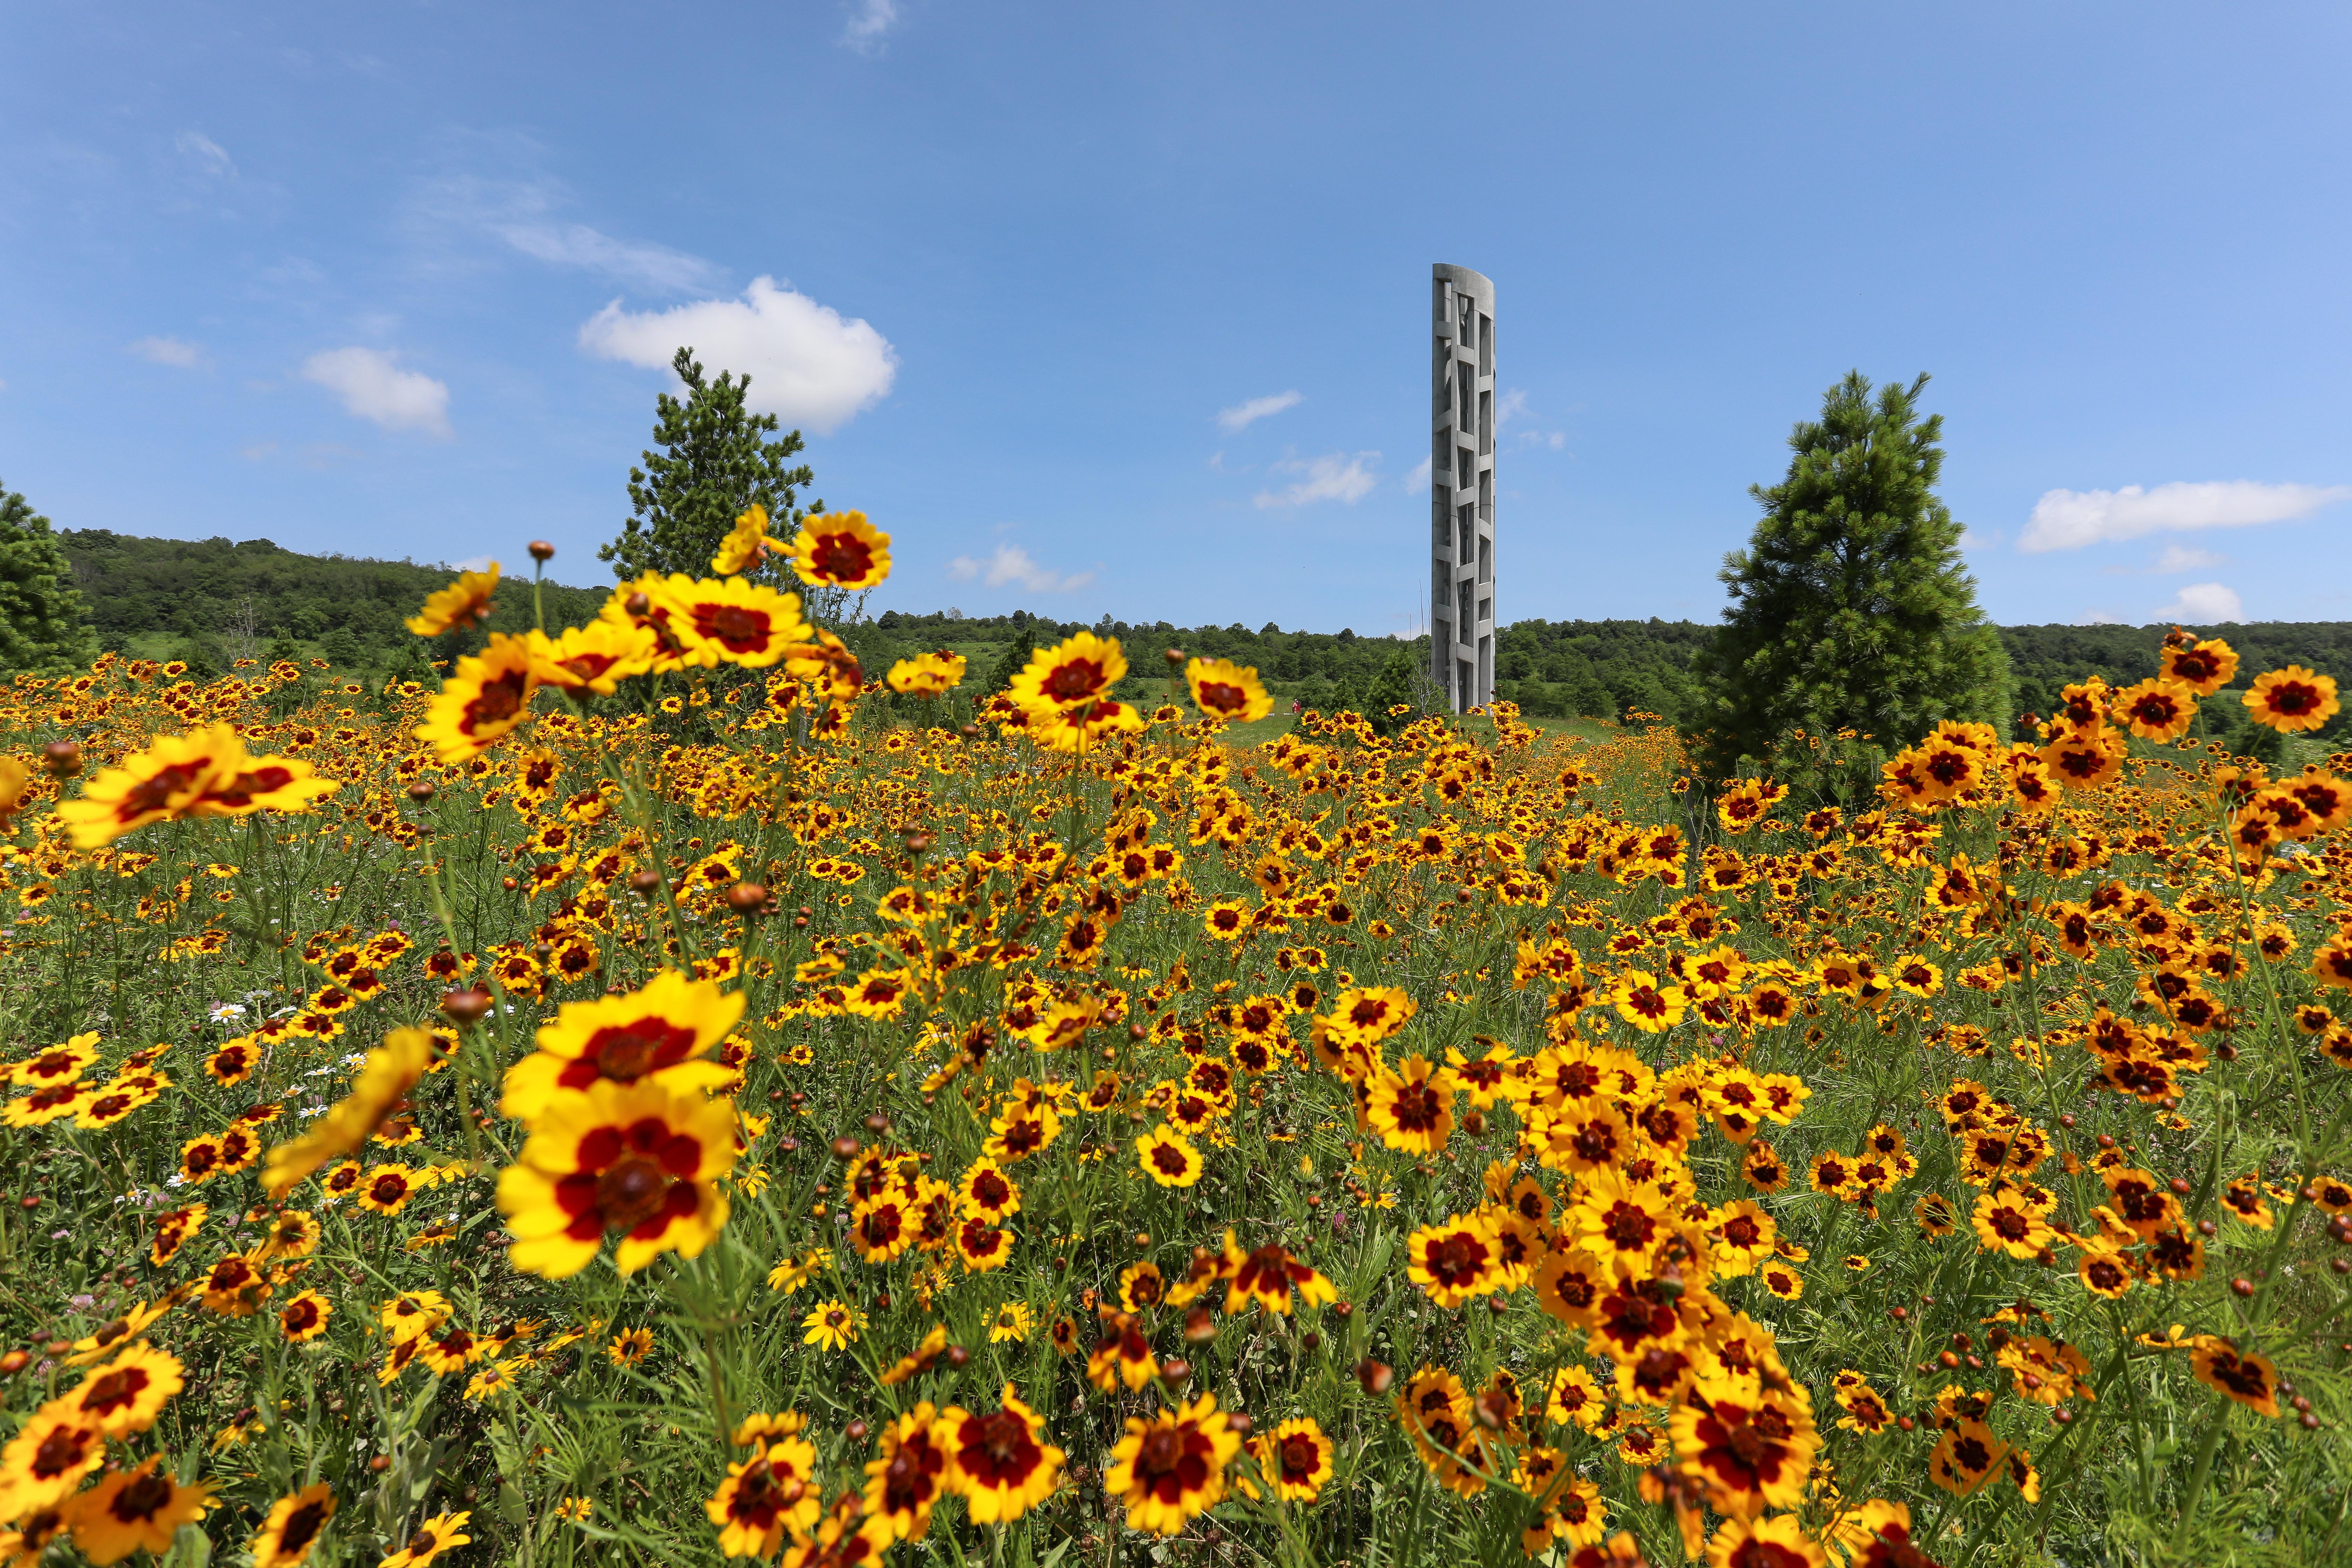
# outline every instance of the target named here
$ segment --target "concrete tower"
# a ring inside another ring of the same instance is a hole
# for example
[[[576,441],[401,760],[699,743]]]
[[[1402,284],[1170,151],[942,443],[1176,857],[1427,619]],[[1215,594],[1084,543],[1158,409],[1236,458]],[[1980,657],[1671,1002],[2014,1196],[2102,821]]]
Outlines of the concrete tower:
[[[1433,268],[1433,444],[1431,454],[1433,552],[1430,602],[1433,678],[1454,712],[1492,701],[1495,667],[1494,516],[1495,291],[1487,278],[1464,268],[1440,264]]]

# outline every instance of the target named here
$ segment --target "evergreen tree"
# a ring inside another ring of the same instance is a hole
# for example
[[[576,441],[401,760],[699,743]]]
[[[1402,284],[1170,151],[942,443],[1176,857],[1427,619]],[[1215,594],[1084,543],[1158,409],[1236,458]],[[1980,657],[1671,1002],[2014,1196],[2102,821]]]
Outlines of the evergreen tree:
[[[74,585],[69,563],[48,519],[34,511],[22,495],[0,489],[0,672],[60,674],[83,668],[98,656],[99,647],[79,591]]]
[[[1027,667],[1035,650],[1034,623],[1017,614],[1013,641],[1008,643],[981,689],[983,698],[1007,689],[1013,679]]]
[[[713,554],[740,513],[755,502],[767,509],[773,536],[785,540],[804,512],[793,510],[794,489],[813,482],[812,469],[789,463],[804,445],[797,429],[772,441],[762,437],[780,427],[775,415],[752,415],[743,401],[751,378],[725,373],[708,382],[690,348],[680,347],[672,366],[688,393],[684,400],[659,394],[655,437],[661,449],[643,452],[644,468],[631,468],[627,489],[634,510],[617,538],[599,549],[599,559],[613,563],[616,578],[629,580],[647,572],[708,577]],[[751,577],[779,582],[791,574],[772,556]]]
[[[1700,683],[1693,725],[1700,763],[1718,778],[1763,768],[1792,782],[1811,773],[1811,749],[1790,740],[1793,731],[1826,740],[1847,727],[1870,737],[1864,758],[1912,743],[1944,718],[1988,722],[2006,737],[2015,718],[2008,661],[1998,635],[1979,611],[1958,548],[1962,529],[1933,490],[1941,468],[1940,416],[1919,417],[1918,400],[1928,376],[1877,391],[1856,371],[1826,393],[1821,420],[1797,424],[1789,440],[1795,455],[1781,484],[1750,489],[1764,510],[1748,549],[1728,554],[1721,575],[1733,601],[1694,667]],[[1876,779],[1813,780],[1841,794]]]
[[[1387,737],[1397,734],[1418,715],[1414,711],[1393,715],[1388,710],[1400,704],[1417,708],[1414,676],[1415,660],[1404,647],[1396,647],[1389,656],[1364,697],[1360,716],[1369,721],[1376,732]]]

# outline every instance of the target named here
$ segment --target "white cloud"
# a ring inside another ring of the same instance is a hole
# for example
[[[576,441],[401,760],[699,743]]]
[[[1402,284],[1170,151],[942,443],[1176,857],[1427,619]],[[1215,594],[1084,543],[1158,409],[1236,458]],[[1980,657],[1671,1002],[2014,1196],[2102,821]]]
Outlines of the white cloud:
[[[2118,490],[2050,490],[2040,498],[2019,545],[2023,552],[2037,552],[2131,539],[2155,532],[2260,524],[2299,518],[2352,495],[2352,486],[2324,487],[2242,480],[2197,483],[2168,483],[2150,489],[2129,485]]]
[[[1237,405],[1221,410],[1216,416],[1218,426],[1228,434],[1237,433],[1258,420],[1284,411],[1303,402],[1303,395],[1295,389],[1277,394],[1251,399]]]
[[[1514,416],[1528,412],[1528,400],[1523,389],[1507,389],[1495,406],[1495,426],[1499,432]]]
[[[2151,620],[2194,626],[2207,626],[2244,621],[2242,600],[2239,593],[2217,582],[2182,586],[2175,602],[2151,612]]]
[[[470,557],[450,563],[457,570],[463,572],[479,572],[488,570],[491,563],[491,558],[486,554]]]
[[[421,373],[399,369],[392,353],[361,347],[348,347],[314,354],[302,367],[302,377],[334,393],[350,413],[389,429],[416,429],[445,437],[452,434],[446,417],[448,393],[446,384]]]
[[[846,422],[866,405],[888,394],[898,362],[893,347],[866,320],[849,320],[764,275],[755,279],[740,300],[705,300],[656,312],[627,312],[616,299],[581,327],[578,341],[583,352],[650,368],[667,368],[677,348],[688,345],[710,372],[730,371],[751,375],[751,406],[826,435]]]
[[[2208,569],[2223,564],[2227,558],[2218,553],[2200,549],[2175,545],[2166,548],[2149,571],[2155,574],[2171,574]]]
[[[170,337],[148,336],[127,344],[127,351],[154,363],[180,368],[194,368],[202,363],[202,352],[197,345]]]
[[[986,562],[961,555],[948,564],[949,576],[957,581],[979,580],[991,589],[1013,584],[1034,593],[1066,593],[1085,588],[1093,583],[1096,574],[1091,571],[1066,575],[1041,566],[1022,547],[1001,542]]]
[[[1406,494],[1416,494],[1425,492],[1431,486],[1433,468],[1433,458],[1425,455],[1405,477],[1402,482]]]
[[[1338,453],[1306,460],[1289,459],[1271,465],[1272,471],[1302,474],[1306,477],[1277,492],[1261,490],[1253,500],[1260,509],[1305,505],[1333,499],[1351,505],[1376,488],[1377,478],[1367,469],[1367,461],[1377,462],[1379,452],[1361,452],[1350,457]]]
[[[205,174],[215,176],[235,175],[236,167],[229,154],[218,144],[197,131],[182,131],[173,138],[176,150],[195,162]]]
[[[887,35],[900,19],[897,0],[853,0],[841,41],[856,52],[871,55],[879,52]]]

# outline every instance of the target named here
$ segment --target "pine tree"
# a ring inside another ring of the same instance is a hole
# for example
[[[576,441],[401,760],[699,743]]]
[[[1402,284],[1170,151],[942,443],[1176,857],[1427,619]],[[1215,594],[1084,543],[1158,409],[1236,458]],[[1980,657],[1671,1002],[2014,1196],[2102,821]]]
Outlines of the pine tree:
[[[772,441],[762,437],[780,428],[776,416],[751,414],[744,403],[751,378],[722,373],[709,382],[689,347],[678,349],[672,367],[688,390],[684,401],[665,393],[658,395],[655,438],[660,449],[643,452],[644,468],[631,468],[627,489],[634,508],[619,536],[598,551],[600,559],[613,563],[616,578],[626,581],[647,572],[708,577],[713,554],[740,513],[756,501],[770,513],[772,535],[786,540],[804,512],[793,510],[795,489],[812,484],[812,468],[789,463],[804,445],[797,429]],[[772,555],[751,577],[781,582],[790,574]]]
[[[99,655],[97,639],[62,546],[47,518],[34,511],[22,495],[0,489],[0,672],[60,674],[83,668]]]
[[[1764,510],[1748,549],[1728,554],[1721,575],[1733,601],[1695,667],[1700,690],[1693,725],[1700,763],[1717,778],[1763,769],[1791,782],[1817,772],[1811,744],[1790,739],[1796,731],[1825,742],[1845,728],[1868,737],[1862,763],[1917,740],[1944,718],[1988,722],[2006,738],[2015,714],[2007,654],[1979,609],[1958,549],[1962,529],[1933,490],[1941,470],[1940,416],[1920,418],[1917,404],[1928,376],[1877,391],[1856,371],[1826,393],[1821,420],[1797,424],[1789,440],[1795,454],[1780,484],[1750,489]],[[1875,780],[1858,773],[1843,780],[1818,779],[1818,784],[1842,794]]]

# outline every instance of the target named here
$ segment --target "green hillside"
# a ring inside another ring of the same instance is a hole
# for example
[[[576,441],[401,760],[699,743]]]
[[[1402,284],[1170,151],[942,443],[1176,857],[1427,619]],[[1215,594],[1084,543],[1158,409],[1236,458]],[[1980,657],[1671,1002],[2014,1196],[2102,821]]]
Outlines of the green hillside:
[[[422,646],[401,623],[454,573],[447,565],[294,552],[265,540],[184,542],[83,530],[59,535],[103,646],[138,656],[224,668],[236,658],[282,653],[327,658],[340,668],[384,672],[478,647],[483,632],[459,633]],[[1163,647],[1255,666],[1286,710],[1291,700],[1316,709],[1360,706],[1399,643],[1388,637],[1240,626],[1179,627],[1166,622],[1065,622],[1021,611],[982,618],[886,612],[848,634],[862,658],[877,672],[896,659],[942,647],[966,656],[979,687],[1024,642],[1050,642],[1084,628],[1120,638],[1135,667],[1119,695],[1149,704],[1164,689]],[[1617,719],[1634,710],[1680,721],[1691,707],[1691,661],[1711,629],[1699,622],[1651,620],[1518,621],[1501,629],[1496,690],[1536,719]],[[2095,674],[2122,685],[2151,672],[2165,627],[2035,626],[2002,627],[2022,710],[2047,713],[2056,706],[2062,686]],[[2352,623],[2257,623],[2206,630],[2228,637],[2251,672],[2298,662],[2352,686]],[[544,585],[549,626],[577,625],[593,616],[608,589]],[[533,623],[527,559],[520,578],[501,588],[489,630],[520,631]],[[1402,645],[1416,668],[1427,658],[1426,638]],[[2342,715],[2322,734],[2330,740],[2347,732]]]

